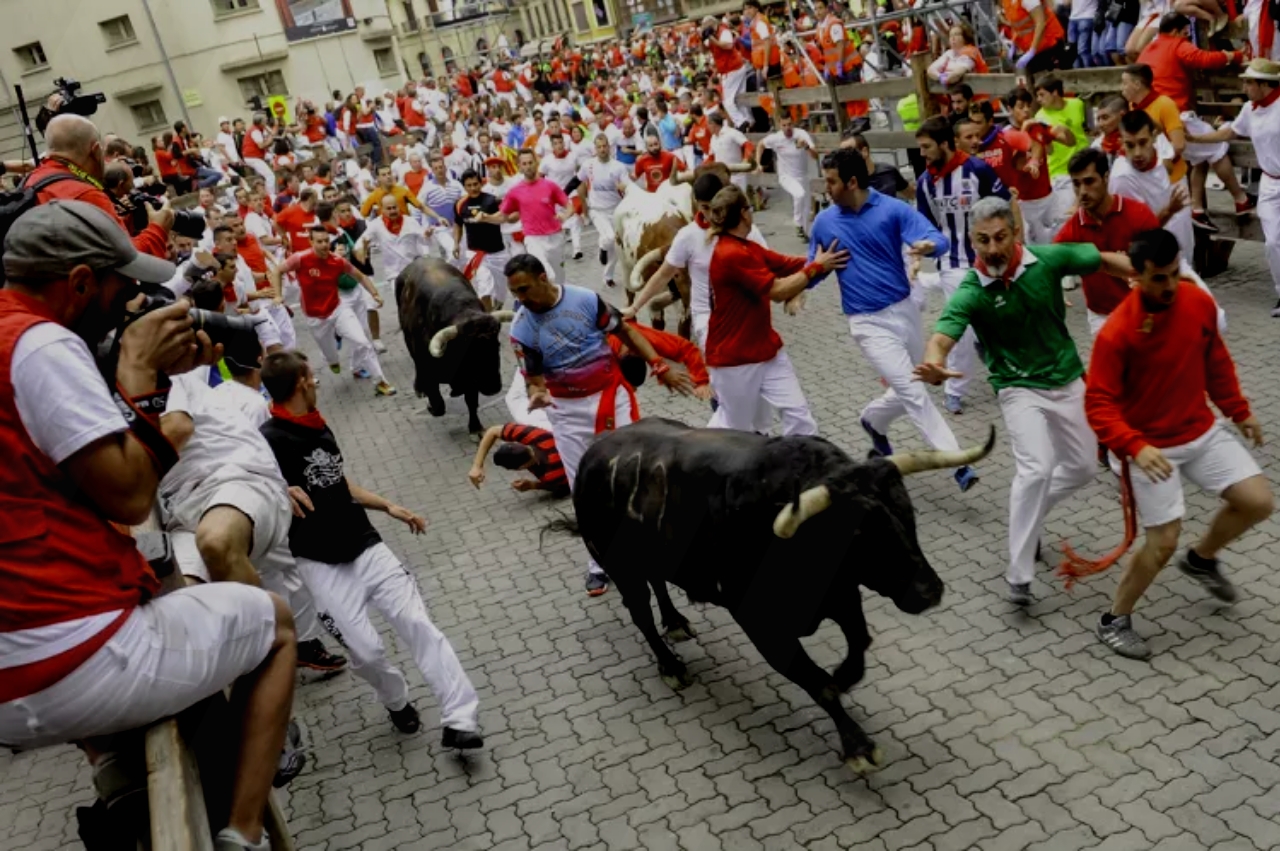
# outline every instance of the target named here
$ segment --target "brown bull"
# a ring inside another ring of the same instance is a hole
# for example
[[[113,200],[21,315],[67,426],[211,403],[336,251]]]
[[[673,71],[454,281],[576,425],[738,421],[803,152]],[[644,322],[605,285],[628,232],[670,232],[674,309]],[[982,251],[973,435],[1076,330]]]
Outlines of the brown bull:
[[[666,256],[676,235],[686,223],[682,217],[670,213],[658,221],[646,226],[637,249],[637,260],[632,269],[632,282],[628,292],[628,302],[633,298],[633,291],[638,290]],[[690,292],[691,283],[687,270],[681,270],[674,279],[669,290],[651,300],[649,304],[652,328],[665,331],[665,309],[678,299],[683,307],[678,325],[678,333],[687,340],[691,338]]]

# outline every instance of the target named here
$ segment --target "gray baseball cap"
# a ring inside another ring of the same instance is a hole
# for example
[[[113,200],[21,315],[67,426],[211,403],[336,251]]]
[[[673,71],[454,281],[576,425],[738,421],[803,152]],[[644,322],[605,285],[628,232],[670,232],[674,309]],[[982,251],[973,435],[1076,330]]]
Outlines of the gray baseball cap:
[[[7,278],[48,278],[68,274],[75,266],[86,265],[94,269],[112,270],[145,284],[163,284],[174,278],[175,268],[169,261],[138,252],[124,229],[114,217],[98,207],[82,201],[52,200],[28,211],[16,220],[9,230],[4,242],[3,266]]]

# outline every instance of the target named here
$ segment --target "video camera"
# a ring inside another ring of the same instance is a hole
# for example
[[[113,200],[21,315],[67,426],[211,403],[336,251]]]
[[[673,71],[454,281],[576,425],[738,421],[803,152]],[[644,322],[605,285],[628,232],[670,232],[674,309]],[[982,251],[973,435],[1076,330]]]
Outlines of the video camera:
[[[92,115],[96,112],[99,105],[106,102],[106,95],[100,92],[80,94],[81,83],[73,79],[61,77],[54,80],[54,84],[63,101],[58,110],[58,114],[69,113],[87,117]]]

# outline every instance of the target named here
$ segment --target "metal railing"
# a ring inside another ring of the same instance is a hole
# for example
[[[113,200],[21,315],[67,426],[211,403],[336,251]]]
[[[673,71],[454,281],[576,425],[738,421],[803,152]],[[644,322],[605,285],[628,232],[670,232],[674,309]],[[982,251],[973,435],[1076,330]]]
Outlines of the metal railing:
[[[430,14],[432,25],[436,27],[445,27],[466,22],[493,15],[505,15],[511,11],[511,3],[507,0],[480,0],[480,2],[458,3],[450,10]]]

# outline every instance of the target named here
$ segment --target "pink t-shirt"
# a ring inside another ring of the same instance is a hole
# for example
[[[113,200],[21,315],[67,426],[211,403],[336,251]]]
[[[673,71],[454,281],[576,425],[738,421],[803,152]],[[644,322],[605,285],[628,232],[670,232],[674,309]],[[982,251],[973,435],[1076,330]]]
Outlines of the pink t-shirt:
[[[558,233],[561,229],[561,223],[556,216],[555,206],[568,207],[571,203],[562,188],[550,180],[540,178],[532,182],[522,179],[509,190],[502,202],[500,211],[505,214],[519,212],[522,232],[528,236],[544,236]]]

